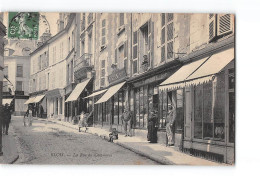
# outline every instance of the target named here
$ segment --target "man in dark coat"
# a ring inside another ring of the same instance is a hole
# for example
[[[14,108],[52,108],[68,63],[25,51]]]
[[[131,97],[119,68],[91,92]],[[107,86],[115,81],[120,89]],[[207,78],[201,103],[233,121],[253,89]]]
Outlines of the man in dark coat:
[[[3,133],[7,135],[8,135],[9,124],[11,120],[11,109],[8,104],[5,104],[3,112],[4,117],[3,115]]]

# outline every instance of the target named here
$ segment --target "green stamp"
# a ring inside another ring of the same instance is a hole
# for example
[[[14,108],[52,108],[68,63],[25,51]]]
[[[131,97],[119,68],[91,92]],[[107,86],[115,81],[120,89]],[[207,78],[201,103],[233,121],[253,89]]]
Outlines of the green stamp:
[[[39,31],[39,13],[37,12],[9,12],[8,22],[8,38],[15,39],[32,39],[36,40],[38,39]]]

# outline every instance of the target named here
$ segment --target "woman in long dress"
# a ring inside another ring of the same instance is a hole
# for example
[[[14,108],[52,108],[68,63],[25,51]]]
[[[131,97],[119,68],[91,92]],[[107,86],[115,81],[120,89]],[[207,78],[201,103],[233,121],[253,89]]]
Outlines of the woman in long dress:
[[[175,120],[174,116],[175,116],[173,108],[170,104],[168,107],[168,114],[166,120],[166,146],[173,146],[174,144],[174,134],[173,130],[174,126],[174,118]]]
[[[156,143],[157,141],[157,132],[158,128],[156,127],[157,121],[157,113],[155,111],[151,111],[151,115],[148,120],[148,129],[147,140],[151,142],[152,143]]]

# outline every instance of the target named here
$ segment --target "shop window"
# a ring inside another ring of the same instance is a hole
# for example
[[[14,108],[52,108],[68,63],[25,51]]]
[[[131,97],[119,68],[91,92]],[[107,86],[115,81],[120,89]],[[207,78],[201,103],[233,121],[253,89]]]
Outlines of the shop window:
[[[123,105],[123,92],[119,92],[118,95],[118,105],[119,111],[118,118],[119,116],[118,120],[118,124],[122,124],[122,120],[123,108],[124,108]]]
[[[230,143],[234,143],[235,141],[235,92],[234,90],[235,86],[235,82],[234,69],[230,69],[229,71],[228,69],[229,74],[228,78],[229,86],[229,92],[228,96],[229,100],[229,137],[228,139]]]
[[[139,96],[139,88],[135,89],[135,109],[134,107],[135,113],[135,127],[138,127],[136,128],[140,127],[140,122],[139,121],[140,117],[139,119],[140,111]]]
[[[222,73],[218,74],[215,81],[207,83],[205,83],[202,85],[195,86],[194,95],[194,108],[195,112],[194,117],[194,137],[198,139],[204,139],[208,140],[211,139],[223,141],[225,137],[224,129],[225,125],[225,76],[223,71]]]
[[[207,83],[203,85],[203,135],[204,139],[208,139],[213,137],[213,127],[212,110],[212,83]]]
[[[203,86],[201,85],[199,85],[195,87],[194,94],[194,137],[200,139],[202,138],[202,117],[203,101]]]
[[[214,92],[213,90],[214,96],[214,101],[215,99],[214,108],[214,139],[217,140],[224,140],[225,133],[225,75],[223,71],[222,73],[218,74],[216,82],[215,81],[216,85],[214,83]]]
[[[143,101],[144,105],[143,106],[144,120],[143,124],[144,128],[147,128],[148,120],[148,94],[147,96],[148,92],[148,86],[146,86],[148,85],[144,86],[144,88],[143,92],[144,90],[143,95]]]
[[[143,126],[144,120],[144,109],[143,94],[143,87],[140,87],[139,103],[140,109],[139,120],[140,124],[140,128],[141,128],[145,127]]]
[[[114,96],[114,113],[113,120],[114,118],[113,122],[114,120],[114,124],[118,124],[118,117],[119,119],[118,115],[118,111],[119,113],[118,108],[118,94],[117,92]]]
[[[176,129],[179,130],[183,128],[183,89],[179,89],[177,90],[176,91],[176,107],[177,111],[176,122]]]
[[[55,115],[58,115],[58,101],[59,101],[57,97],[55,100]]]

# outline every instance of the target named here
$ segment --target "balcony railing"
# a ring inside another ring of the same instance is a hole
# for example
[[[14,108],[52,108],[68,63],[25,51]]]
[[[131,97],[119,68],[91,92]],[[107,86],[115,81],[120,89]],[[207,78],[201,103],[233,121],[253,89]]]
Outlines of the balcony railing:
[[[87,67],[92,67],[91,62],[91,56],[93,55],[86,53],[85,52],[82,56],[75,60],[74,72],[76,72],[82,68]]]

